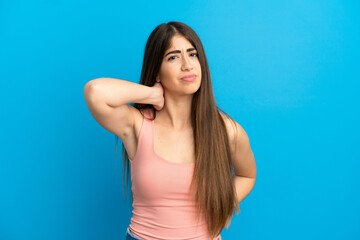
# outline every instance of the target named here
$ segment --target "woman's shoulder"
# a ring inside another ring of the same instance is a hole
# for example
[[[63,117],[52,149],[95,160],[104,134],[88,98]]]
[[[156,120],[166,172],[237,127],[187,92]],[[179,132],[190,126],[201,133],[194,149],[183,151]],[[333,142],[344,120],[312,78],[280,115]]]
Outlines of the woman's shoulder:
[[[234,143],[236,139],[236,138],[239,134],[243,134],[244,130],[241,125],[232,118],[224,114],[219,111],[219,112],[223,119],[226,127],[229,139],[230,142],[231,140],[231,143]]]

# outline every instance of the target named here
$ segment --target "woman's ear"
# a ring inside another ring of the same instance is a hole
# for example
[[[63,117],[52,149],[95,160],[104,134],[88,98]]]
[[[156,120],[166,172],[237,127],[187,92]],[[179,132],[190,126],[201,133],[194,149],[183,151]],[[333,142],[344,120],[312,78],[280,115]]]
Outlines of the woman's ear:
[[[156,78],[156,82],[160,82],[160,79],[158,75]]]

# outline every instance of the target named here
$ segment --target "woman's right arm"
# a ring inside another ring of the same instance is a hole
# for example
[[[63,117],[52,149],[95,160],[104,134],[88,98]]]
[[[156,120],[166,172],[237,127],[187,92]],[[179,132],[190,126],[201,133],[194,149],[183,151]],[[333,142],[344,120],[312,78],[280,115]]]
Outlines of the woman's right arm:
[[[123,140],[128,136],[134,132],[134,119],[140,111],[127,103],[135,103],[152,104],[158,108],[162,108],[164,103],[162,88],[156,84],[156,87],[151,87],[119,79],[109,78],[99,78],[87,82],[83,90],[86,103],[92,115],[101,126],[118,136]]]

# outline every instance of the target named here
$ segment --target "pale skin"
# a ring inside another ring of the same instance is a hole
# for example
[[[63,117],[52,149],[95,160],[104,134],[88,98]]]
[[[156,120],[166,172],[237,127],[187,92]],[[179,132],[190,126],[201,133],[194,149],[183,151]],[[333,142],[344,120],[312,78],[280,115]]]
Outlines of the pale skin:
[[[195,161],[193,137],[192,127],[190,121],[191,101],[194,93],[199,89],[201,82],[201,68],[200,63],[196,55],[197,51],[195,50],[189,52],[185,51],[194,47],[186,38],[179,35],[174,35],[171,46],[164,55],[175,50],[180,50],[181,52],[167,55],[163,60],[159,74],[156,79],[157,83],[154,87],[156,87],[163,91],[164,99],[159,100],[159,104],[153,104],[158,111],[154,122],[155,129],[154,144],[154,149],[157,154],[164,159],[178,163],[186,163]],[[238,204],[250,193],[255,184],[256,176],[256,167],[254,155],[251,149],[248,136],[244,129],[235,121],[236,128],[226,116],[222,114],[225,121],[228,134],[232,158],[231,160],[234,167],[235,176],[233,180],[235,184],[237,192],[237,200]],[[143,118],[141,114],[137,111],[134,125],[135,137],[137,140],[138,138]],[[184,82],[180,78],[189,74],[196,74],[197,76],[193,82]],[[136,150],[136,141],[132,141],[134,144],[128,148],[128,154],[130,158],[135,156]],[[230,218],[227,224],[230,224]]]

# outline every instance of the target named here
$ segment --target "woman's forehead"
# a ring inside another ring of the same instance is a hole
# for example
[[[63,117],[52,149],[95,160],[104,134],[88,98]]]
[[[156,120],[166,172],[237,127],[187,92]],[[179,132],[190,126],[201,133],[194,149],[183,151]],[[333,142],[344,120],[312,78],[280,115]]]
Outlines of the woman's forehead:
[[[170,46],[169,46],[168,50],[174,49],[175,50],[180,50],[180,48],[184,48],[186,49],[190,48],[194,48],[194,47],[189,40],[184,37],[185,36],[179,35],[178,34],[173,36],[170,42]]]

